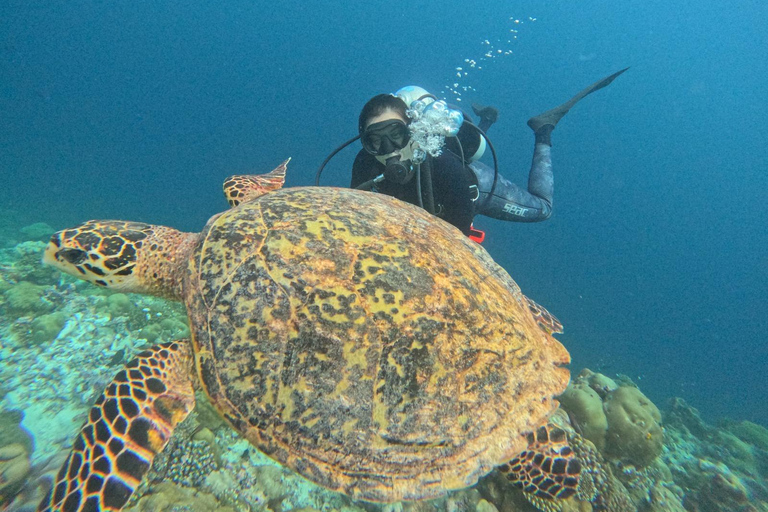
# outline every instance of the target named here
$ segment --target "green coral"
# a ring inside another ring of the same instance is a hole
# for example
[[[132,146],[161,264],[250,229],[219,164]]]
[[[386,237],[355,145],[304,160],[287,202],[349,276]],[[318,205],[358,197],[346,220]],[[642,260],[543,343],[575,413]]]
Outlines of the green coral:
[[[20,228],[19,231],[26,240],[42,240],[47,241],[55,231],[52,227],[47,224],[42,222],[39,222]]]
[[[768,429],[749,421],[742,421],[742,422],[731,424],[727,426],[727,430],[743,441],[764,451],[768,451]]]
[[[12,501],[17,493],[21,490],[30,471],[31,467],[29,456],[29,452],[25,450],[21,444],[15,443],[10,445],[0,446],[0,510],[5,510],[7,505]]]
[[[159,322],[150,324],[139,331],[139,336],[146,339],[149,343],[153,343],[157,341],[167,341],[176,339],[189,337],[189,328],[187,324],[181,320],[174,318],[165,318]]]
[[[727,431],[719,431],[714,441],[720,446],[725,449],[730,456],[726,460],[727,464],[731,469],[736,470],[742,473],[752,475],[759,475],[759,462],[754,452],[753,446],[732,433]]]
[[[128,295],[121,293],[111,293],[107,290],[101,289],[100,293],[106,293],[100,300],[96,310],[113,318],[125,318],[128,329],[135,332],[137,337],[146,339],[149,344],[176,339],[189,337],[189,333],[186,312],[181,304],[155,298],[144,297],[137,295]]]
[[[21,316],[33,316],[49,312],[53,308],[53,304],[44,299],[45,292],[45,288],[27,281],[21,281],[4,292],[7,308],[13,314]]]
[[[42,242],[31,241],[21,243],[15,246],[10,250],[5,252],[7,259],[3,258],[10,263],[6,273],[9,281],[15,282],[28,281],[35,284],[42,285],[49,285],[59,281],[61,275],[58,270],[50,266],[41,264],[41,261],[46,244]]]
[[[571,416],[573,422],[577,425],[582,436],[591,441],[601,452],[605,446],[605,437],[608,427],[608,423],[604,412],[602,399],[595,390],[591,388],[587,382],[581,381],[575,381],[558,399],[562,406]]]
[[[28,337],[28,341],[34,344],[42,344],[49,343],[56,339],[66,323],[67,317],[62,311],[52,313],[43,315],[36,318],[31,322],[30,327],[26,334]]]
[[[107,309],[112,317],[127,316],[137,309],[128,297],[128,296],[122,293],[115,293],[107,297]]]
[[[663,432],[661,426],[661,415],[658,409],[639,389],[632,387],[620,387],[608,395],[604,403],[604,409],[608,425],[606,433],[606,447],[605,452],[608,457],[642,467],[648,465],[661,454],[663,446]]]
[[[34,449],[34,442],[32,437],[21,425],[24,415],[23,411],[15,410],[0,410],[0,446],[5,446],[13,444],[21,444],[27,452],[31,454]]]
[[[663,446],[663,432],[661,426],[661,416],[655,405],[634,385],[620,385],[612,379],[604,375],[584,369],[559,398],[560,403],[582,436],[592,442],[606,458],[641,467],[648,465],[660,454]]]

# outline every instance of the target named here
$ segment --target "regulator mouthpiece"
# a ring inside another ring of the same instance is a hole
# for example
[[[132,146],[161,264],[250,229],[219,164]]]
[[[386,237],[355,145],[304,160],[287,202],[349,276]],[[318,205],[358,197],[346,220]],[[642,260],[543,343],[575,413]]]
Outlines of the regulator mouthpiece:
[[[414,172],[411,162],[407,160],[401,162],[399,154],[386,159],[384,174],[385,179],[390,182],[400,184],[406,184],[412,179]]]

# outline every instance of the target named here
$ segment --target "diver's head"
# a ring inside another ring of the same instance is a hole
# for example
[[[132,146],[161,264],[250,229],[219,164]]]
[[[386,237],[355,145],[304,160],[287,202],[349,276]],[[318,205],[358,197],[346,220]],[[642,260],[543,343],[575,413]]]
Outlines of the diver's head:
[[[380,162],[384,163],[386,159],[400,153],[410,143],[410,132],[408,126],[410,121],[406,113],[406,105],[400,98],[387,94],[382,94],[374,97],[365,104],[359,116],[359,132],[363,148],[370,154],[376,157]]]
[[[402,183],[409,182],[413,175],[413,150],[409,125],[410,121],[406,113],[406,106],[403,100],[393,95],[383,94],[374,97],[367,102],[360,114],[359,123],[360,136],[363,148],[385,166],[384,176],[387,180]]]
[[[370,99],[364,106],[359,116],[359,134],[362,136],[366,128],[373,123],[376,118],[383,117],[378,120],[384,120],[384,116],[392,116],[391,119],[398,118],[407,124],[409,119],[406,113],[408,107],[402,99],[390,94],[380,94]]]

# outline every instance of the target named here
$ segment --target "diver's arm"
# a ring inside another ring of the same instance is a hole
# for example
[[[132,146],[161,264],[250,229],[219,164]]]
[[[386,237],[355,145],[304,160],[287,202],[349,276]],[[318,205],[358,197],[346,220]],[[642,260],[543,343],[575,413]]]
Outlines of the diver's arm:
[[[377,161],[365,151],[360,151],[356,157],[352,167],[352,171],[350,188],[355,188],[364,183],[377,177],[380,172],[376,167]]]

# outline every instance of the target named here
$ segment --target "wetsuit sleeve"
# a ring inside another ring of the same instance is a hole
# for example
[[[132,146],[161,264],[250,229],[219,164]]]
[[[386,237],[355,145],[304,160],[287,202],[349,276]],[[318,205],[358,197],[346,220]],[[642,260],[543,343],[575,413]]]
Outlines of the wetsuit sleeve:
[[[439,217],[460,229],[464,234],[468,234],[474,215],[474,206],[469,188],[473,183],[470,172],[461,162],[459,158],[449,152],[445,152],[439,157],[431,160],[433,164],[432,174],[435,202],[439,209]]]
[[[361,150],[357,155],[353,164],[350,188],[355,188],[364,183],[378,176],[381,172],[377,165],[378,161],[372,156],[363,150]]]
[[[535,222],[548,219],[552,211],[554,184],[551,159],[551,148],[548,144],[536,143],[529,178],[527,191],[511,182],[500,174],[492,197],[488,197],[493,181],[494,170],[481,162],[475,162],[470,165],[477,178],[481,194],[477,202],[479,214],[506,221]]]

